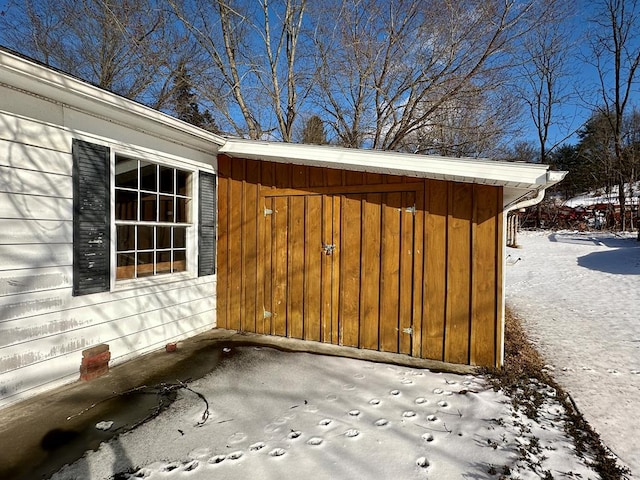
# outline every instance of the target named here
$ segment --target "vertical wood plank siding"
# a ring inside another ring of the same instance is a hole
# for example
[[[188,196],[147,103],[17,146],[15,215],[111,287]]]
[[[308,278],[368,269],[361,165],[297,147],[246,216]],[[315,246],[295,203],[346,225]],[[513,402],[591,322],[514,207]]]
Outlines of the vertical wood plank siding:
[[[493,366],[499,364],[502,329],[502,188],[494,187],[235,159],[222,155],[218,157],[219,213],[217,321],[222,328],[292,337],[465,364]]]

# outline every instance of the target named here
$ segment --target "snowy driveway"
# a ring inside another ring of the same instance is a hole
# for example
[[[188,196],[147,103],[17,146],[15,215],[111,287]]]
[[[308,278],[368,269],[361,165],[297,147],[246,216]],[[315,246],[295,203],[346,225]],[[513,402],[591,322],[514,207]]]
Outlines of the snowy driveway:
[[[640,245],[632,236],[622,237],[611,234],[559,232],[555,233],[525,232],[518,236],[519,249],[507,249],[506,286],[507,304],[521,317],[532,339],[539,348],[557,379],[569,392],[588,421],[600,435],[605,444],[630,468],[635,478],[640,478]]]

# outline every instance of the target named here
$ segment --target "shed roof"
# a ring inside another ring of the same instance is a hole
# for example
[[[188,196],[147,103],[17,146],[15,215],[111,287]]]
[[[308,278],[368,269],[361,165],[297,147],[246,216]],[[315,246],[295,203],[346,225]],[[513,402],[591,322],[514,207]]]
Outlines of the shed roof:
[[[219,152],[235,157],[366,172],[377,173],[498,186],[504,187],[504,198],[503,203],[505,208],[532,193],[547,188],[563,179],[566,172],[550,171],[547,165],[468,158],[459,158],[430,155],[422,155],[374,150],[353,149],[322,145],[307,145],[235,139],[229,139],[220,147]]]

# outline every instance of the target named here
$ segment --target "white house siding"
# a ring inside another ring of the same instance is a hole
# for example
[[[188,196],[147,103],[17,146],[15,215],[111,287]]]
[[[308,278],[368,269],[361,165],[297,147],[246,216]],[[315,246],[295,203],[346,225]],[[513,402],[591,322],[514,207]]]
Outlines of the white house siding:
[[[81,138],[114,147],[138,149],[149,155],[170,156],[174,161],[182,159],[187,167],[213,171],[215,152],[187,146],[82,112],[0,85],[0,240],[0,408],[45,390],[78,379],[83,350],[101,343],[109,344],[112,357],[111,365],[215,327],[215,276],[195,277],[89,295],[72,297],[73,268],[72,221],[72,138]]]

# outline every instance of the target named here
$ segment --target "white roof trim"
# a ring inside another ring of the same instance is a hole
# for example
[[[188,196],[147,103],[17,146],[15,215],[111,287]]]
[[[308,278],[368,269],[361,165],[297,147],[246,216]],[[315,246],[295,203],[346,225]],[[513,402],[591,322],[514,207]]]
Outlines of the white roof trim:
[[[218,152],[235,157],[359,171],[373,173],[378,173],[470,183],[501,186],[519,190],[530,191],[548,187],[563,178],[562,172],[548,172],[548,165],[504,162],[482,159],[459,158],[369,150],[350,149],[327,146],[292,144],[234,139],[228,139]],[[560,178],[549,178],[548,173],[560,174]]]
[[[209,150],[215,150],[215,146],[224,144],[224,138],[194,126],[146,106],[85,82],[74,77],[1,49],[0,50],[0,68],[2,72],[0,82],[12,88],[42,97],[73,109],[108,119],[132,129],[145,132],[163,138],[168,138],[179,143],[209,145]]]

